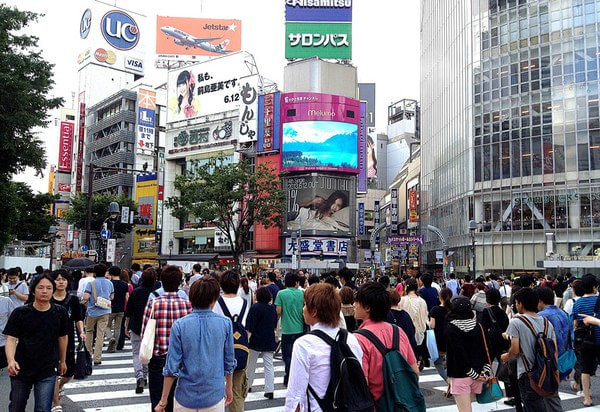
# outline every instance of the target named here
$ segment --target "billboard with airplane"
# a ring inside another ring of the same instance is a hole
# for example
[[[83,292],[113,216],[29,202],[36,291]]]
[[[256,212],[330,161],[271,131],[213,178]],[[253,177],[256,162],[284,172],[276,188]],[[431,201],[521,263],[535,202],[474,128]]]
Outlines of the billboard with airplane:
[[[215,19],[157,16],[156,43],[156,52],[159,58],[185,60],[187,55],[190,60],[195,56],[218,56],[241,50],[241,21],[232,19]]]

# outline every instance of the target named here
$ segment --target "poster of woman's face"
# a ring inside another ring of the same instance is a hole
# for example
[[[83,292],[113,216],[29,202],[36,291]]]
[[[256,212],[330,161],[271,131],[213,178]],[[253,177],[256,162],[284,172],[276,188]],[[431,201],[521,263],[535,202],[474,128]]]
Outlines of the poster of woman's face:
[[[285,178],[285,190],[287,195],[286,228],[291,231],[301,230],[305,233],[314,232],[321,232],[325,235],[346,235],[350,232],[354,233],[354,208],[355,180],[350,178],[322,175],[315,176],[302,176]]]

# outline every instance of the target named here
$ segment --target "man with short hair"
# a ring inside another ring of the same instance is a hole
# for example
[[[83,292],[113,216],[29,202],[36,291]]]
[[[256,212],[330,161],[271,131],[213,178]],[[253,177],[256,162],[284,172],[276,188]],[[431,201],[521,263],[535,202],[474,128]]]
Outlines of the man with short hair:
[[[284,385],[287,387],[289,376],[289,370],[291,361],[293,345],[296,340],[303,335],[304,329],[303,307],[304,305],[304,292],[298,288],[299,284],[298,275],[292,272],[288,272],[285,277],[285,284],[286,288],[278,292],[274,302],[278,315],[281,319],[281,346],[282,356],[285,366]]]
[[[544,398],[536,393],[531,387],[523,359],[527,362],[529,369],[534,364],[535,356],[535,345],[537,337],[529,328],[525,322],[518,317],[514,317],[510,321],[506,333],[509,337],[511,342],[509,351],[501,355],[502,362],[508,362],[510,358],[517,358],[517,371],[519,392],[526,411],[562,411],[559,397]],[[515,305],[520,316],[525,317],[533,326],[537,333],[543,333],[545,325],[544,318],[537,313],[539,301],[538,293],[530,287],[523,287],[514,294]],[[555,332],[552,323],[548,322],[547,337],[556,342]]]
[[[452,272],[448,274],[449,278],[449,279],[447,283],[446,282],[446,287],[450,289],[452,292],[452,297],[457,297],[460,292],[460,286],[457,280],[456,281],[456,276],[454,272]]]
[[[342,287],[346,286],[350,287],[355,292],[357,288],[353,280],[353,275],[352,271],[348,268],[344,267],[339,270],[338,274],[338,278],[340,283]]]
[[[88,352],[92,353],[92,345],[94,342],[94,329],[96,329],[96,340],[93,349],[93,360],[95,365],[100,365],[101,363],[104,334],[111,311],[110,307],[106,308],[98,305],[98,301],[100,297],[105,299],[112,300],[114,296],[114,285],[106,278],[107,270],[105,264],[96,264],[94,268],[95,279],[87,284],[82,301],[83,304],[87,303],[86,332],[86,339],[85,344]]]
[[[113,286],[113,298],[111,301],[111,312],[109,316],[107,326],[105,329],[105,337],[108,337],[109,342],[107,352],[110,353],[114,353],[121,336],[121,326],[123,321],[125,309],[125,303],[129,296],[129,285],[124,281],[120,280],[121,268],[117,266],[111,266],[108,270]]]
[[[433,279],[433,275],[429,273],[424,273],[420,278],[423,286],[419,290],[419,295],[424,299],[427,304],[427,308],[428,312],[435,306],[439,305],[439,295],[437,290],[432,285]]]
[[[188,287],[191,288],[192,284],[203,277],[202,273],[202,266],[198,263],[197,263],[192,266],[192,276],[190,276],[188,283]]]
[[[134,286],[136,287],[140,284],[139,283],[142,273],[140,265],[137,263],[133,263],[131,266],[132,273],[131,280]]]
[[[15,307],[23,306],[27,300],[29,295],[29,287],[25,281],[20,280],[19,272],[17,268],[10,268],[7,273],[8,282],[6,285],[8,289],[9,297],[12,301]]]

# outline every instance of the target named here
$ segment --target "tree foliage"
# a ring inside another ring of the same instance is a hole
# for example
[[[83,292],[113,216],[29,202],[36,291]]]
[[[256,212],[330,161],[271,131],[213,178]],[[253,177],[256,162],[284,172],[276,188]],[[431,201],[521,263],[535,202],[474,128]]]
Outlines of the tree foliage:
[[[23,11],[0,4],[0,83],[2,90],[0,94],[0,163],[0,183],[8,182],[12,175],[24,171],[26,167],[33,167],[39,175],[46,166],[45,149],[35,129],[48,125],[48,111],[60,107],[63,102],[63,98],[48,98],[54,82],[52,76],[53,65],[44,60],[38,47],[38,38],[27,34],[26,27],[41,16],[33,12]]]
[[[203,163],[196,161],[190,170],[175,178],[174,186],[181,195],[168,198],[166,203],[167,207],[172,209],[173,216],[183,221],[195,220],[200,227],[213,226],[220,230],[229,243],[234,259],[238,262],[244,246],[249,239],[251,229],[257,223],[266,228],[275,226],[280,227],[285,204],[285,195],[280,186],[280,180],[274,169],[264,164],[254,167],[250,162],[243,160],[237,163],[226,163],[224,157],[215,157]]]
[[[56,224],[56,219],[50,212],[52,204],[56,197],[47,193],[33,193],[31,189],[27,184],[20,182],[8,182],[5,184],[0,184],[0,196],[3,200],[3,213],[6,218],[0,219],[0,250],[3,250],[6,245],[11,241],[16,239],[30,241],[37,241],[44,240],[47,236],[49,227]]]
[[[130,208],[130,211],[137,211],[137,206],[134,200],[123,195],[105,194],[94,194],[92,197],[92,212],[91,231],[101,231],[103,222],[109,217],[108,209],[110,203],[114,201],[118,203],[121,207],[126,206]],[[78,193],[71,201],[71,208],[66,211],[65,218],[66,221],[82,229],[85,229],[87,216],[87,193]],[[129,233],[133,225],[120,223],[120,217],[116,219],[115,228],[115,233]]]

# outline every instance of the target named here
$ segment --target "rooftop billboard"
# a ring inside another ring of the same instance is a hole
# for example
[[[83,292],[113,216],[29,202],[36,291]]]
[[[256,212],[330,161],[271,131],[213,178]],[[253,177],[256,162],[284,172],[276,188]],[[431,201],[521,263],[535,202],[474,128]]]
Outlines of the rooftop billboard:
[[[156,52],[159,58],[182,60],[182,56],[187,56],[191,59],[195,56],[220,56],[241,50],[241,21],[232,19],[214,19],[179,17],[157,16],[156,39]]]
[[[316,57],[322,58],[341,59],[352,59],[352,23],[328,23],[286,22],[285,59],[296,59]]]
[[[335,22],[352,22],[352,0],[286,0],[286,6],[285,11],[286,21],[312,21]]]
[[[282,125],[281,140],[282,170],[293,171],[328,171],[358,173],[359,167],[358,149],[359,141],[360,104],[356,100],[340,96],[317,93],[288,93],[282,95],[281,109],[282,115],[281,121]]]

